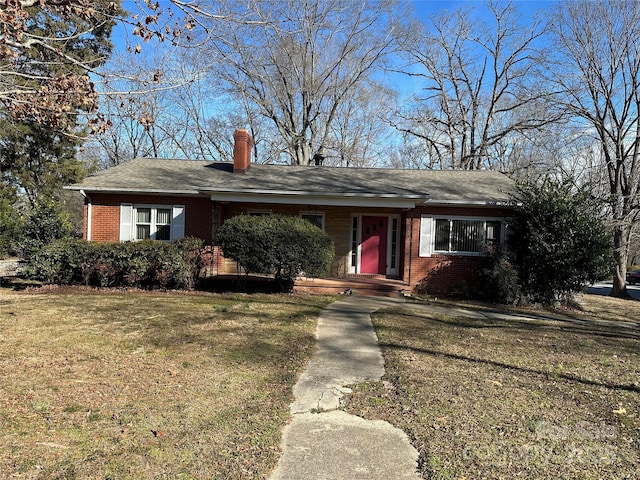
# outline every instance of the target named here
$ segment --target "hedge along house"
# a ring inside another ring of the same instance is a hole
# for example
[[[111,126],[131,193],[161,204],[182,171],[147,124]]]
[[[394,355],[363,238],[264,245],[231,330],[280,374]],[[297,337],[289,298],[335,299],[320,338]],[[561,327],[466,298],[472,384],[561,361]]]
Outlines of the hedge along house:
[[[238,129],[234,134],[234,163],[139,158],[103,171],[67,188],[81,192],[85,199],[84,238],[94,241],[134,241],[148,238],[165,241],[191,236],[200,238],[212,247],[210,274],[236,273],[236,263],[224,259],[215,244],[216,231],[225,219],[238,215],[286,214],[305,218],[325,230],[335,243],[336,257],[328,276],[336,278],[357,277],[399,279],[408,289],[440,294],[473,285],[477,280],[478,265],[486,244],[501,243],[505,238],[504,219],[510,214],[509,194],[515,184],[507,177],[496,171],[448,171],[269,165],[251,163],[252,140],[247,131]]]

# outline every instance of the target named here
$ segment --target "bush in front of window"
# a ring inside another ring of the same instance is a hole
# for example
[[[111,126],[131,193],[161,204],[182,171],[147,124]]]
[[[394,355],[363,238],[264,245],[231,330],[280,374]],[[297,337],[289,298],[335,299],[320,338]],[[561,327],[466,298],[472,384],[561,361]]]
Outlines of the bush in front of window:
[[[203,263],[201,252],[203,243],[200,239],[187,238],[168,243],[164,242],[150,241],[118,243],[96,243],[83,240],[67,239],[54,241],[43,247],[31,257],[28,272],[30,277],[48,284],[69,285],[85,285],[101,287],[134,288],[193,289],[200,276]]]
[[[482,258],[481,262],[479,288],[479,293],[482,299],[492,302],[507,304],[513,304],[518,303],[521,299],[521,290],[517,267],[514,263],[509,251],[507,247],[501,246],[489,246],[487,249],[487,255]]]
[[[303,273],[310,277],[321,276],[329,270],[335,254],[334,244],[324,231],[303,218],[278,215],[250,216],[240,215],[227,220],[218,231],[217,239],[225,257],[233,259],[248,273],[273,275],[279,281],[283,290],[290,290],[296,277]]]

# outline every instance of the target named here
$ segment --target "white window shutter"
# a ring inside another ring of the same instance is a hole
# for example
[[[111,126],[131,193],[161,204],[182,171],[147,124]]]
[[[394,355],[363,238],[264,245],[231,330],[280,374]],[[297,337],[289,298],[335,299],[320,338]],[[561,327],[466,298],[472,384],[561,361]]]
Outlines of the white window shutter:
[[[185,232],[184,206],[180,205],[175,205],[172,210],[173,214],[171,230],[171,240],[179,239],[184,238]]]
[[[422,257],[430,257],[432,253],[433,233],[433,217],[429,215],[421,215],[420,228],[420,233],[419,256]]]
[[[132,228],[133,206],[132,204],[121,204],[120,209],[120,242],[132,241]]]

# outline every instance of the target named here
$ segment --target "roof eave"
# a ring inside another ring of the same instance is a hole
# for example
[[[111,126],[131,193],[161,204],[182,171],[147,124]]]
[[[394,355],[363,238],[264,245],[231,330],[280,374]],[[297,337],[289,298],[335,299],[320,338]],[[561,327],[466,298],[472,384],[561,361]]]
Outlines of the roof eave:
[[[63,189],[77,191],[83,191],[91,193],[112,193],[135,194],[141,194],[176,195],[189,195],[193,196],[202,193],[197,190],[185,190],[159,189],[129,188],[107,187],[97,187],[82,185],[72,185],[68,186],[64,186]]]
[[[406,196],[386,194],[382,195],[354,193],[345,193],[341,194],[331,193],[303,192],[289,192],[257,191],[210,191],[211,201],[277,204],[298,204],[335,206],[368,207],[414,208],[419,201],[425,200],[426,196]]]
[[[498,200],[494,199],[484,200],[464,200],[442,199],[432,199],[430,198],[421,203],[421,205],[438,206],[467,206],[490,207],[512,207],[513,205],[512,201],[508,200]]]

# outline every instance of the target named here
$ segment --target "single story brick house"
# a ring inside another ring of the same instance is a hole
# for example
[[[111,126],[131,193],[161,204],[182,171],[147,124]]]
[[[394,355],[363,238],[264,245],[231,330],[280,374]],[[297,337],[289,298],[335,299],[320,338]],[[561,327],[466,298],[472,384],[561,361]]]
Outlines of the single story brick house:
[[[336,257],[329,276],[336,277],[394,278],[402,281],[408,290],[419,289],[428,293],[444,293],[476,281],[478,262],[487,243],[495,244],[505,241],[505,219],[510,213],[510,194],[515,184],[504,174],[494,171],[454,171],[271,165],[251,163],[252,140],[247,131],[238,129],[234,134],[234,163],[150,158],[138,158],[88,177],[82,182],[65,188],[81,192],[85,199],[84,238],[94,241],[134,241],[148,238],[167,241],[188,236],[202,238],[211,248],[210,274],[235,273],[236,264],[223,257],[215,243],[216,231],[225,219],[238,215],[286,214],[305,218],[324,229],[335,243]]]

